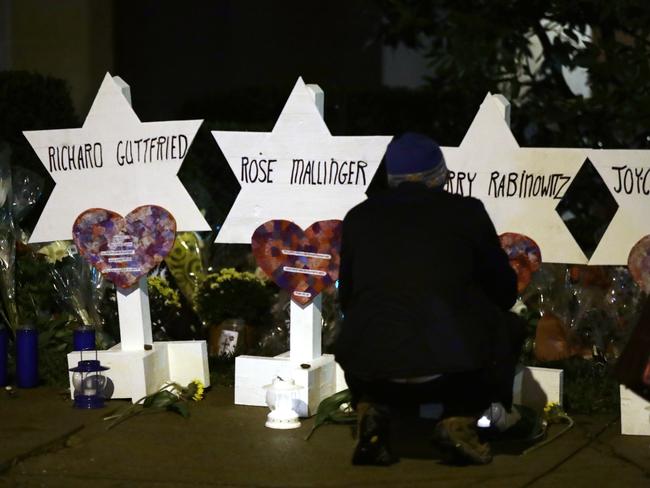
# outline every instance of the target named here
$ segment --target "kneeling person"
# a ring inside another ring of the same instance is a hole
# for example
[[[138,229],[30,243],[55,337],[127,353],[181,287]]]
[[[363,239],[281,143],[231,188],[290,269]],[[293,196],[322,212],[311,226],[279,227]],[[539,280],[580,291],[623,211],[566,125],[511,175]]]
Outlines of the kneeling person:
[[[360,417],[359,438],[352,463],[388,465],[395,461],[388,438],[390,406],[438,402],[444,405],[444,416],[433,432],[434,439],[445,452],[461,462],[483,464],[491,461],[490,446],[479,441],[475,428],[476,420],[492,402],[499,401],[510,409],[515,362],[524,337],[524,329],[507,314],[517,298],[516,277],[500,244],[494,227],[482,203],[477,199],[449,193],[444,190],[447,170],[441,150],[434,141],[423,135],[408,133],[389,143],[385,156],[390,190],[372,196],[349,211],[343,223],[339,296],[344,319],[335,347],[336,359],[342,367]]]

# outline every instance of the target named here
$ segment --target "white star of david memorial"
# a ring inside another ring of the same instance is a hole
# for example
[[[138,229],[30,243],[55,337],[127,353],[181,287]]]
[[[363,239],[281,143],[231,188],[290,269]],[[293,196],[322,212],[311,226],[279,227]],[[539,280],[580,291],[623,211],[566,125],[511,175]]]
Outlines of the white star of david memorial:
[[[507,104],[502,97],[487,95],[459,147],[442,147],[450,175],[446,187],[448,191],[474,196],[483,202],[499,234],[507,232],[515,232],[528,236],[540,246],[543,262],[572,263],[587,263],[586,257],[555,209],[584,161],[586,151],[578,149],[538,148],[521,148],[511,133],[505,114]]]
[[[650,208],[650,150],[611,150],[603,149],[586,151],[586,155],[599,173],[619,206],[589,261],[592,265],[626,265],[629,253],[633,246],[644,236],[650,234],[650,219],[648,215]]]
[[[25,136],[55,182],[55,186],[30,239],[31,243],[58,240],[70,240],[73,222],[81,212],[94,207],[110,209],[124,216],[140,205],[158,205],[170,211],[176,220],[178,231],[211,229],[176,175],[203,120],[152,122],[141,122],[123,93],[120,84],[107,73],[84,123],[81,128],[32,131],[24,131]]]
[[[332,136],[316,106],[313,94],[299,77],[272,131],[262,132],[212,131],[213,136],[242,187],[216,239],[219,243],[249,243],[256,228],[268,220],[277,219],[291,220],[304,229],[316,221],[331,219],[343,219],[348,210],[365,199],[365,192],[377,169],[391,136]]]

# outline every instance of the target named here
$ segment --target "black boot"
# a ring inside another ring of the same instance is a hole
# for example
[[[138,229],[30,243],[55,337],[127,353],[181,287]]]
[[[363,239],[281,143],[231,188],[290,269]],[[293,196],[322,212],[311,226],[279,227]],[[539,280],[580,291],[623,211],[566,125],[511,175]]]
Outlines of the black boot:
[[[473,417],[449,417],[440,421],[435,427],[433,441],[440,449],[443,457],[443,461],[449,464],[463,465],[472,464],[489,464],[492,460],[492,456],[489,444],[480,442],[476,426],[476,419]]]
[[[359,419],[357,432],[358,440],[352,459],[352,464],[357,465],[365,465],[388,466],[398,461],[398,458],[392,453],[389,441],[390,429],[390,413],[387,407],[374,404],[364,403],[358,403],[357,410]]]

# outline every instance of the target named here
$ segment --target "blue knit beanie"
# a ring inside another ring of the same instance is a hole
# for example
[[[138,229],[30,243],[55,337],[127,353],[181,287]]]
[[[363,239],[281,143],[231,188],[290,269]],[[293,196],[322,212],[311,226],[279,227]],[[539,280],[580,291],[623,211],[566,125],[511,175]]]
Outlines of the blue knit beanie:
[[[390,186],[396,186],[405,181],[420,182],[432,187],[437,187],[445,184],[447,177],[447,169],[442,152],[438,144],[430,138],[421,134],[407,132],[391,141],[387,147],[385,158],[388,179]]]

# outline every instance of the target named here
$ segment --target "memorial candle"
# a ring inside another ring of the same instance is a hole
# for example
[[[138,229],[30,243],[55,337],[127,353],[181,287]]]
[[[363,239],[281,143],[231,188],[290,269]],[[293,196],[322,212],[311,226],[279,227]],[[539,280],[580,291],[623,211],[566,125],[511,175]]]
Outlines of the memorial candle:
[[[8,331],[4,326],[0,326],[0,386],[5,386],[7,383],[7,367],[8,345]]]
[[[21,328],[16,331],[16,383],[19,388],[31,388],[37,386],[38,382],[38,332],[35,327],[28,325]]]
[[[95,329],[90,326],[83,325],[73,330],[73,349],[77,351],[96,350],[95,340],[96,341]]]

